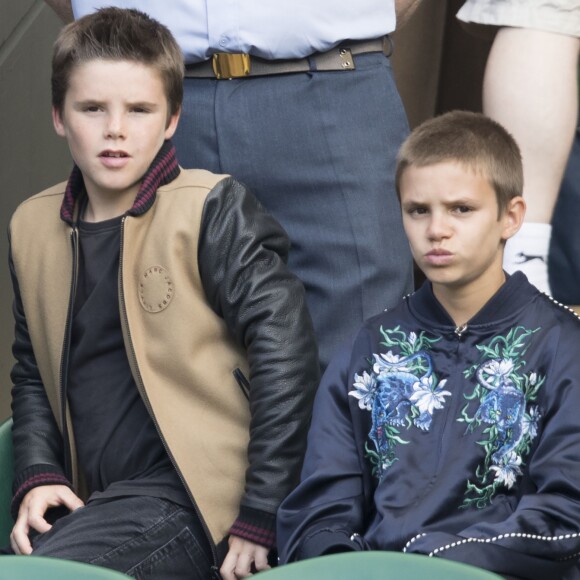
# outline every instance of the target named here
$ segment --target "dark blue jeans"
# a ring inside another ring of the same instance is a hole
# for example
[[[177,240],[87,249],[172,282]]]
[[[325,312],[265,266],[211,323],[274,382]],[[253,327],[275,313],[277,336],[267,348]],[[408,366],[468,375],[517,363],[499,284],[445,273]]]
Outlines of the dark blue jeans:
[[[208,542],[195,512],[168,501],[152,497],[122,497],[109,500],[97,500],[57,520],[50,531],[33,539],[33,555],[55,557],[83,562],[114,569],[141,580],[208,580],[211,576],[212,557]]]
[[[380,52],[354,56],[356,71],[313,72],[229,80],[185,79],[185,94],[182,117],[174,141],[181,164],[186,167],[205,168],[217,173],[228,173],[246,184],[286,230],[292,242],[289,267],[305,284],[307,300],[319,343],[322,366],[326,366],[335,349],[358,329],[363,320],[395,304],[412,289],[412,262],[394,186],[395,156],[408,131],[406,116],[395,85],[389,59]]]

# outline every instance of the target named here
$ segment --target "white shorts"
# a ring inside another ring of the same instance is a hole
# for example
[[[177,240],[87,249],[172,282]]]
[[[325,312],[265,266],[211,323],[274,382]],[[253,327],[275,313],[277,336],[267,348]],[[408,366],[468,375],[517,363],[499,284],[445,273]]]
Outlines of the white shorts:
[[[457,14],[458,18],[464,22],[495,26],[504,26],[534,29],[580,37],[580,0],[466,0],[462,7]]]

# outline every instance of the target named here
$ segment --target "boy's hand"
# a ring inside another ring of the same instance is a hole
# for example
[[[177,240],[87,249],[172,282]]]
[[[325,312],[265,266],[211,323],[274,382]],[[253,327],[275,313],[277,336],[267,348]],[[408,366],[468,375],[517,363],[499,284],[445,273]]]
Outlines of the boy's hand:
[[[17,519],[10,536],[11,547],[16,554],[28,555],[32,553],[32,547],[28,536],[31,528],[40,533],[48,531],[52,526],[45,520],[44,515],[49,508],[64,506],[73,511],[84,505],[83,501],[67,486],[59,485],[47,485],[33,488],[24,497],[20,506]]]
[[[224,580],[234,580],[251,576],[253,570],[258,572],[270,568],[267,560],[269,549],[260,545],[236,536],[229,537],[229,550],[220,570],[220,572]]]

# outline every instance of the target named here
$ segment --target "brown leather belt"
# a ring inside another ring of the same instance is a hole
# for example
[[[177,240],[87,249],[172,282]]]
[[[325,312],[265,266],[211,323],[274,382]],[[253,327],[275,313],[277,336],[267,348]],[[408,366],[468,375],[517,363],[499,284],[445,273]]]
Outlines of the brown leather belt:
[[[185,69],[185,77],[202,78],[227,79],[295,73],[313,71],[327,71],[352,70],[356,69],[353,57],[364,53],[377,52],[383,52],[386,56],[390,56],[392,49],[392,44],[388,35],[377,39],[358,41],[345,41],[329,51],[321,53],[314,53],[308,57],[300,59],[269,60],[242,53],[215,53],[209,61],[187,65]]]

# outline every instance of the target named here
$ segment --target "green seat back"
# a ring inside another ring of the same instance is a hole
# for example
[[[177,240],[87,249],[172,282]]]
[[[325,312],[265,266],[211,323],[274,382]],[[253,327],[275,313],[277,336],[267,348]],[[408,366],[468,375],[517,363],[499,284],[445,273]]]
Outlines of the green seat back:
[[[12,419],[10,418],[0,424],[0,547],[4,547],[8,545],[9,541],[9,535],[13,525],[13,521],[10,515],[10,505],[12,497],[13,467],[12,434],[11,436]]]
[[[425,556],[395,552],[371,551],[369,552],[353,552],[319,557],[279,567],[259,574],[260,580],[354,580],[359,579],[372,580],[501,580],[500,576],[484,570],[463,564],[439,558],[430,558]]]
[[[0,580],[29,580],[33,579],[54,580],[128,580],[128,576],[109,569],[82,563],[52,558],[29,556],[0,556]]]

